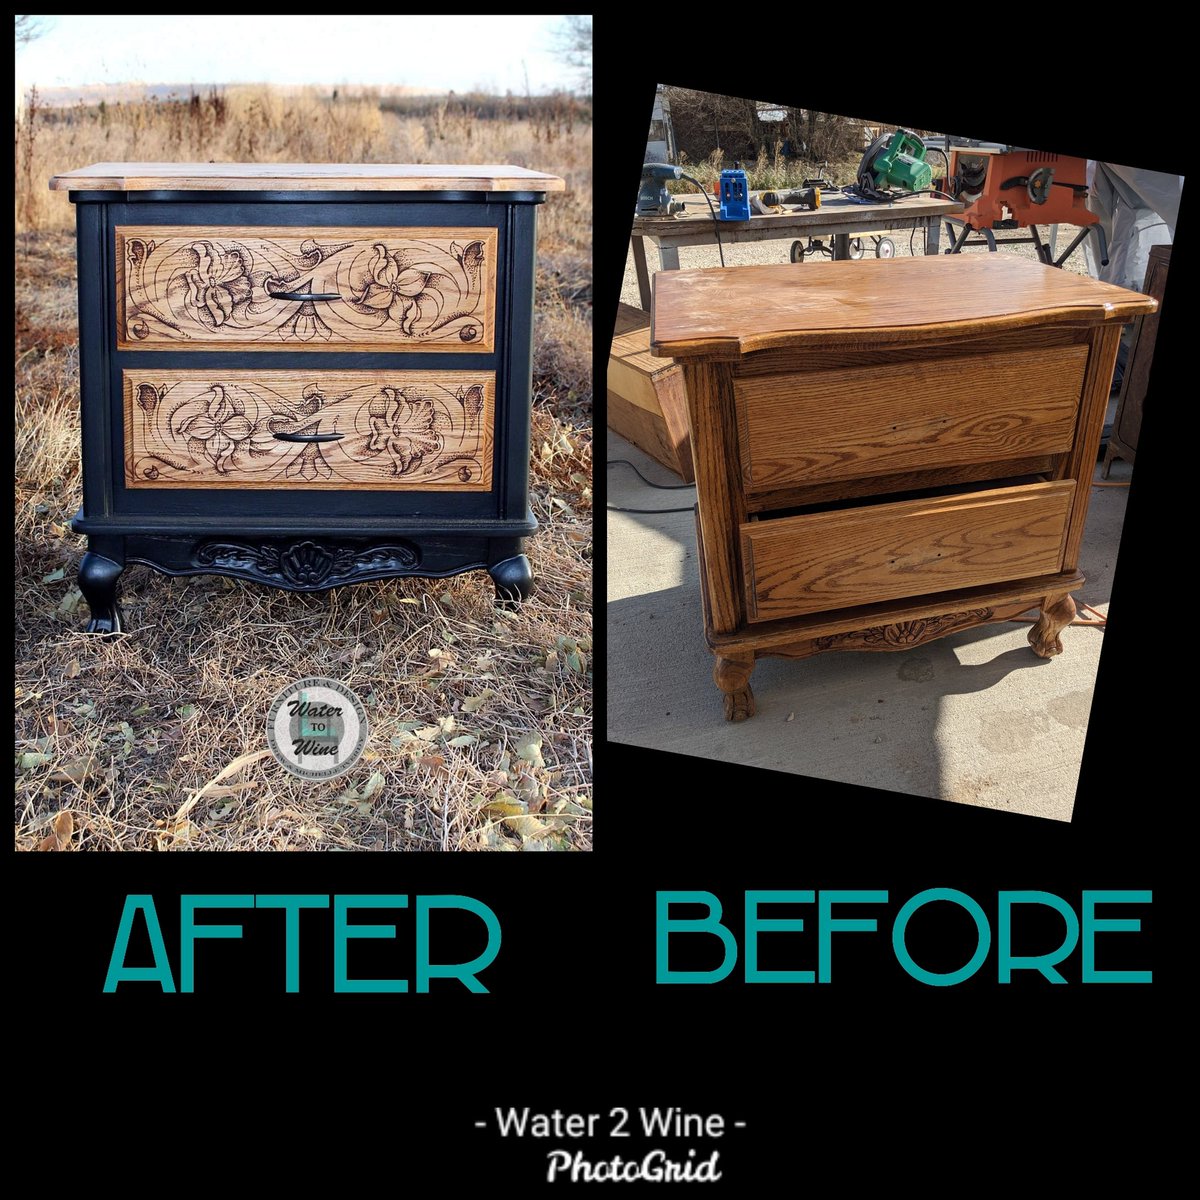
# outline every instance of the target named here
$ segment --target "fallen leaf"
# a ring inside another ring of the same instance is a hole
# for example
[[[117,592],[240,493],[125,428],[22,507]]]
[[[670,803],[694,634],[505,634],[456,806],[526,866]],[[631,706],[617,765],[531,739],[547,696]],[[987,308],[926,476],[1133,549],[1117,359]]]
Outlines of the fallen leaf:
[[[79,676],[81,668],[78,659],[73,659],[68,665],[65,672],[66,678],[73,679]]]
[[[368,780],[362,791],[362,797],[364,800],[370,797],[383,785],[385,778],[381,772],[374,772]]]
[[[45,838],[38,846],[38,851],[64,851],[69,849],[71,839],[74,829],[73,817],[69,810],[63,810],[56,816],[53,827],[53,833]]]
[[[66,782],[80,784],[95,770],[95,758],[77,758],[55,769],[49,777],[52,782]]]
[[[26,752],[21,754],[18,762],[19,768],[23,771],[30,770],[46,764],[51,761],[52,755],[47,753],[33,752]]]
[[[183,720],[187,720],[194,716],[198,710],[196,705],[188,704],[180,707],[175,710],[176,715]]]
[[[73,588],[62,600],[58,606],[57,611],[58,615],[69,615],[73,613],[82,599],[82,594],[78,588]]]
[[[510,792],[500,792],[482,805],[480,811],[490,816],[497,818],[515,817],[525,813],[525,807]]]
[[[477,736],[472,734],[464,734],[449,740],[447,743],[448,747],[461,748],[475,743],[479,740]]]
[[[549,827],[542,821],[534,816],[512,816],[506,823],[523,839],[540,837],[548,831]]]
[[[479,711],[483,707],[487,700],[496,694],[495,690],[488,688],[480,694],[476,696],[468,696],[462,703],[462,711],[468,713],[474,713]]]
[[[514,786],[517,795],[528,807],[531,812],[536,811],[544,802],[537,783],[532,776],[522,771],[517,777]]]
[[[61,581],[65,575],[65,569],[61,567],[42,577],[42,583],[49,583]]]
[[[444,766],[445,760],[441,754],[423,755],[419,760],[419,765],[429,770],[434,770]]]
[[[516,750],[518,757],[535,767],[544,767],[545,763],[541,753],[542,739],[541,734],[531,733],[521,737],[516,744]]]

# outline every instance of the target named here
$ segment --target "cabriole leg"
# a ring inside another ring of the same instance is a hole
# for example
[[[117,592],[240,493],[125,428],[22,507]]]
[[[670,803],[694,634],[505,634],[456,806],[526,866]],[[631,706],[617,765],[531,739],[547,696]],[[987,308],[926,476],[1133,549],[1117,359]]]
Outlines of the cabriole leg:
[[[487,569],[495,585],[497,601],[506,607],[514,607],[520,602],[529,598],[533,590],[533,578],[530,562],[524,554],[519,554],[492,565]]]
[[[1071,623],[1076,613],[1076,606],[1071,594],[1059,598],[1047,597],[1042,601],[1040,617],[1028,634],[1028,639],[1035,653],[1045,659],[1062,653],[1062,645],[1059,636],[1062,629]]]
[[[756,707],[749,680],[754,667],[754,657],[752,652],[734,657],[717,656],[714,664],[713,675],[716,684],[723,694],[725,719],[735,722],[743,721],[754,715]]]
[[[87,627],[87,633],[111,634],[121,632],[123,623],[117,599],[117,587],[120,576],[124,568],[123,564],[93,551],[87,551],[81,562],[78,575],[78,584],[90,608],[91,618]]]

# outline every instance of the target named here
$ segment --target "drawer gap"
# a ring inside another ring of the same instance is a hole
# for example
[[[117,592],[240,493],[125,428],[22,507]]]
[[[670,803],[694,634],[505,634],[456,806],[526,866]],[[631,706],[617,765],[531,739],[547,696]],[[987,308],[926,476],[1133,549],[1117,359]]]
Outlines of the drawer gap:
[[[963,484],[951,484],[811,504],[774,509],[751,514],[748,519],[767,521],[779,518],[870,507],[899,501],[928,499],[942,496],[963,495],[1009,487],[1025,485],[1049,481],[1053,477],[1046,473],[1034,473]]]

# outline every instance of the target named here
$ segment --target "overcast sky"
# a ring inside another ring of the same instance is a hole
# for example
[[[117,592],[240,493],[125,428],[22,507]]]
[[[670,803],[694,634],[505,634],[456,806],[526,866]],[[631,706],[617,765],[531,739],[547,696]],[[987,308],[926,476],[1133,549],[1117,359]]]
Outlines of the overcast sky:
[[[49,31],[17,52],[18,79],[42,88],[102,83],[235,83],[407,85],[442,90],[524,93],[527,81],[534,94],[572,86],[576,77],[554,48],[554,30],[561,16],[81,16],[42,17]]]

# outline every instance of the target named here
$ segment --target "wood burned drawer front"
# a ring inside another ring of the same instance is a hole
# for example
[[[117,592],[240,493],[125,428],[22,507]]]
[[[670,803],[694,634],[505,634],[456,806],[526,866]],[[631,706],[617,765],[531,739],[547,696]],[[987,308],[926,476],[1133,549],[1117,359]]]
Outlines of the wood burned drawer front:
[[[911,500],[742,524],[741,533],[749,621],[763,621],[1052,573],[1060,570],[1066,529],[1075,482],[1069,479],[923,500]]]
[[[490,371],[157,371],[141,369],[123,371],[126,488],[263,488],[354,489],[479,492],[492,489],[495,377]]]
[[[118,348],[222,349],[244,345],[267,350],[315,349],[491,352],[494,348],[497,234],[495,228],[318,228],[121,226],[116,229]]]
[[[786,374],[744,374],[734,379],[744,486],[751,493],[796,485],[1063,452],[1071,447],[1088,348],[1081,345]]]

